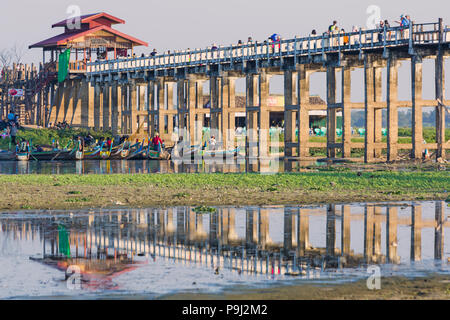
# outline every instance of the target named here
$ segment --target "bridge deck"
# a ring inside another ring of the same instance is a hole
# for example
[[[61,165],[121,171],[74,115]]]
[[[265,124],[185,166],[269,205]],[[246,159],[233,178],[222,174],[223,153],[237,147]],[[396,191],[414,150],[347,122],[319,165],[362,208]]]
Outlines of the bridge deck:
[[[87,67],[87,74],[93,76],[103,74],[180,68],[219,64],[232,64],[247,61],[255,61],[271,59],[281,59],[288,57],[310,56],[330,53],[353,52],[361,52],[372,49],[386,49],[406,46],[411,54],[415,46],[427,46],[445,43],[450,43],[450,27],[440,30],[439,23],[425,23],[423,24],[411,24],[409,30],[399,27],[369,30],[362,30],[358,32],[325,34],[321,36],[312,36],[283,40],[279,42],[249,43],[238,46],[219,47],[215,49],[209,48],[201,50],[183,51],[149,57],[128,58],[90,63]]]

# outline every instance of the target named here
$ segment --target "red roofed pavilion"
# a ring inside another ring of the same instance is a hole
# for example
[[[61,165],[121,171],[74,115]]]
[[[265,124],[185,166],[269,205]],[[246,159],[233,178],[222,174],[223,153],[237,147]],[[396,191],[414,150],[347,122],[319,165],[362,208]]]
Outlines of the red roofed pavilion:
[[[85,72],[86,68],[86,63],[97,60],[106,60],[112,58],[125,57],[130,54],[133,55],[133,48],[137,46],[148,46],[148,43],[145,42],[113,29],[112,26],[118,24],[124,24],[126,21],[105,13],[96,13],[68,19],[59,22],[52,25],[52,28],[59,27],[65,27],[65,32],[61,34],[29,46],[29,48],[43,48],[43,59],[45,64],[46,52],[50,52],[50,56],[51,62],[55,61],[55,55],[69,49],[71,50],[71,60],[69,68],[70,73]]]

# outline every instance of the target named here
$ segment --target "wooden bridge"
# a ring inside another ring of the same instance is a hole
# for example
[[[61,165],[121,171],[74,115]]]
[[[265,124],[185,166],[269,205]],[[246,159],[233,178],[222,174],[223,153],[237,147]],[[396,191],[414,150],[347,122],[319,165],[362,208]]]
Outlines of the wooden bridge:
[[[411,24],[409,28],[396,27],[347,33],[341,32],[261,43],[255,42],[234,46],[178,51],[159,55],[99,61],[88,63],[85,74],[78,71],[62,84],[54,88],[47,122],[67,121],[73,125],[113,131],[118,134],[131,134],[142,128],[145,135],[152,135],[158,131],[168,144],[182,135],[193,144],[199,144],[203,138],[202,129],[207,125],[226,149],[236,145],[236,115],[245,114],[246,139],[245,148],[247,158],[272,158],[270,146],[284,147],[284,159],[309,159],[313,148],[326,148],[328,158],[352,159],[352,150],[364,148],[364,161],[369,162],[378,160],[396,161],[400,151],[406,151],[413,159],[422,159],[424,149],[436,150],[436,158],[445,158],[445,151],[450,148],[450,144],[445,138],[445,121],[446,105],[450,105],[444,94],[444,63],[450,52],[450,30],[440,18],[437,23]],[[425,100],[422,96],[422,67],[424,59],[433,59],[435,63],[435,100]],[[310,104],[310,76],[317,72],[326,72],[327,100],[321,104]],[[398,101],[398,69],[402,61],[411,61],[411,100]],[[398,143],[398,108],[412,108],[412,143]],[[327,142],[310,142],[310,113],[319,111],[326,115]],[[436,141],[423,142],[422,107],[436,107]],[[269,105],[269,82],[272,75],[284,75],[284,105]],[[365,113],[365,142],[352,141],[351,115],[353,109],[363,109]],[[351,72],[356,69],[364,69],[364,103],[351,102]],[[270,113],[284,113],[284,142],[270,141]],[[246,106],[236,106],[236,82],[238,78],[246,78]],[[383,141],[382,110],[387,109],[387,139]],[[204,105],[203,84],[209,81],[209,104]],[[382,93],[383,82],[382,69],[387,69],[386,97]],[[337,81],[341,81],[341,100],[337,100]],[[342,115],[342,129],[337,128],[337,115]],[[176,102],[173,94],[176,86]],[[342,138],[336,132],[342,132]]]

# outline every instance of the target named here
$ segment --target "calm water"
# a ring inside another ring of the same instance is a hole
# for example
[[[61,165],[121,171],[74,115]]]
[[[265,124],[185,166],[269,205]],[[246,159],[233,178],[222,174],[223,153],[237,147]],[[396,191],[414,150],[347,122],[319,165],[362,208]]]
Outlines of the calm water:
[[[9,161],[0,161],[0,174],[9,175],[38,174],[133,174],[164,173],[212,173],[219,172],[232,173],[255,172],[281,172],[295,170],[299,165],[297,163],[293,169],[286,167],[282,161],[270,161],[264,162],[260,161],[252,165],[246,165],[244,158],[226,163],[222,161],[204,162],[197,164],[184,164],[171,161],[131,160],[97,160],[75,161],[31,161],[27,162]],[[306,161],[299,164],[301,165],[305,165],[316,164],[316,161]]]
[[[215,213],[202,214],[194,212],[194,208],[103,210],[68,212],[59,211],[19,212],[0,215],[0,298],[95,298],[134,295],[152,298],[179,292],[215,292],[238,285],[257,287],[293,283],[350,281],[368,277],[367,266],[375,264],[381,268],[382,275],[424,275],[434,272],[450,274],[450,222],[448,218],[450,210],[444,202],[413,202],[415,203],[334,205],[311,207],[271,207],[217,208]]]

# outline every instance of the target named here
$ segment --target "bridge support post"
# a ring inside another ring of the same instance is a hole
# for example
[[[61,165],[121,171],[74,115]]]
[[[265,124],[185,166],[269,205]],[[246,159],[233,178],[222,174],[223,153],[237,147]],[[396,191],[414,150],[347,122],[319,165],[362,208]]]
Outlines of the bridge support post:
[[[351,121],[351,69],[347,67],[343,67],[341,75],[342,77],[342,83],[341,87],[342,93],[342,137],[342,158],[351,158],[351,142],[352,138]]]
[[[329,256],[335,256],[336,252],[335,253],[336,247],[336,208],[334,204],[332,204],[327,206],[327,218],[326,223],[327,233],[326,240],[326,254]]]
[[[436,157],[445,159],[445,155],[446,151],[444,145],[446,144],[445,131],[446,126],[445,125],[446,108],[444,105],[445,89],[444,55],[440,47],[435,61],[435,77],[436,99],[440,101],[436,109],[436,134],[437,150]]]
[[[221,140],[221,137],[217,136],[220,132],[220,120],[221,106],[220,102],[221,84],[221,78],[215,76],[210,77],[210,136],[216,136],[216,140],[219,141]]]
[[[336,67],[327,67],[327,129],[327,158],[335,158],[336,156],[336,102]]]
[[[157,102],[156,100],[157,106],[156,105],[157,111],[157,116],[158,120],[157,129],[160,135],[161,139],[165,139],[167,138],[166,134],[165,125],[165,116],[166,116],[164,112],[165,107],[164,104],[165,99],[164,94],[165,94],[164,87],[164,82],[162,79],[158,79],[156,84],[157,96]]]
[[[178,133],[181,137],[182,135],[185,141],[188,138],[184,136],[185,131],[187,130],[186,121],[186,108],[187,110],[186,95],[185,89],[186,81],[183,79],[177,81],[177,107],[178,129]]]
[[[435,201],[435,217],[436,221],[435,234],[434,260],[442,260],[444,256],[444,233],[445,211],[445,201]]]
[[[264,72],[259,75],[259,122],[258,120],[259,133],[258,154],[259,158],[268,158],[270,154],[270,136],[269,132],[270,126],[270,111],[268,105],[269,91],[270,77],[271,76]]]
[[[130,102],[129,109],[129,113],[128,120],[129,124],[130,134],[134,134],[137,132],[138,126],[136,112],[137,114],[138,104],[138,87],[136,83],[132,83],[129,88]]]
[[[393,207],[387,206],[387,221],[386,225],[387,229],[386,234],[387,239],[386,242],[386,253],[389,263],[397,263],[398,259],[397,252],[398,243],[397,242],[398,214],[398,207]]]
[[[365,205],[365,209],[364,230],[364,257],[366,261],[366,263],[371,263],[373,260],[373,250],[374,228],[374,207],[370,205]]]
[[[310,88],[310,73],[306,69],[304,65],[300,65],[297,70],[298,70],[298,91],[297,95],[299,110],[297,114],[298,128],[298,157],[303,158],[309,157],[309,149],[308,145],[309,141],[309,122]]]
[[[173,99],[173,82],[166,81],[165,83],[167,99],[167,120],[168,118],[167,127],[167,133],[171,140],[173,140],[174,127],[174,114],[172,113],[174,108]]]
[[[103,131],[109,130],[110,128],[110,111],[111,105],[110,100],[111,96],[110,95],[111,90],[111,86],[109,83],[104,85],[103,90],[103,97],[102,101],[103,105],[102,104],[103,122]]]
[[[94,88],[91,84],[86,82],[82,82],[81,95],[81,126],[86,128],[90,128],[93,127],[93,122],[94,116],[93,118],[94,95]]]
[[[248,74],[246,78],[246,127],[247,131],[246,138],[246,158],[255,158],[257,155],[257,143],[258,117],[258,113],[256,105],[257,99],[257,82],[258,80],[256,76],[252,74]]]
[[[112,133],[115,137],[119,132],[118,127],[120,103],[119,104],[120,94],[120,89],[117,83],[118,82],[113,82],[111,86],[110,92],[111,98],[111,129]]]
[[[398,63],[396,58],[390,53],[387,64],[387,128],[388,132],[387,143],[387,161],[396,161],[398,154],[398,87]]]
[[[413,147],[411,157],[415,159],[422,159],[423,145],[423,138],[422,105],[419,104],[422,99],[422,63],[418,59],[416,55],[411,58],[411,81],[412,87],[411,91],[412,95],[412,145]]]
[[[309,249],[309,217],[305,209],[299,209],[298,211],[297,222],[298,220],[297,227],[297,253],[300,257],[301,256],[305,255],[307,249]]]
[[[414,205],[413,203],[412,209],[412,213],[411,236],[411,261],[421,261],[421,244],[422,222],[422,214],[421,205]]]
[[[372,162],[374,158],[374,145],[375,139],[374,135],[375,129],[374,120],[375,122],[374,93],[374,76],[375,78],[373,66],[369,63],[367,55],[365,56],[364,67],[364,79],[365,107],[365,154],[364,159],[366,163]]]
[[[374,106],[374,143],[375,141],[374,154],[377,160],[381,158],[382,152],[382,147],[380,146],[382,142],[382,113],[383,109],[381,104],[382,100],[382,68],[376,67],[374,70],[374,101],[375,105]]]
[[[341,256],[345,256],[350,254],[351,232],[351,209],[349,205],[342,205],[341,220]]]
[[[191,145],[195,145],[197,143],[196,138],[196,109],[197,95],[196,97],[197,91],[197,83],[198,82],[193,79],[189,79],[188,82],[188,98],[187,96],[188,101],[187,110],[188,114],[187,118],[188,124],[188,133],[189,131]]]
[[[101,122],[100,118],[101,114],[101,107],[102,93],[102,89],[100,85],[101,84],[96,83],[95,85],[94,94],[94,130],[99,131],[101,127]]]
[[[297,146],[298,153],[300,149],[299,140],[296,141],[296,113],[300,111],[300,106],[296,103],[299,103],[295,95],[296,77],[297,73],[290,70],[284,72],[284,89],[285,101],[284,120],[285,124],[284,131],[284,142],[285,158],[289,158],[294,156],[294,144],[298,145]],[[301,134],[299,129],[299,138]]]

